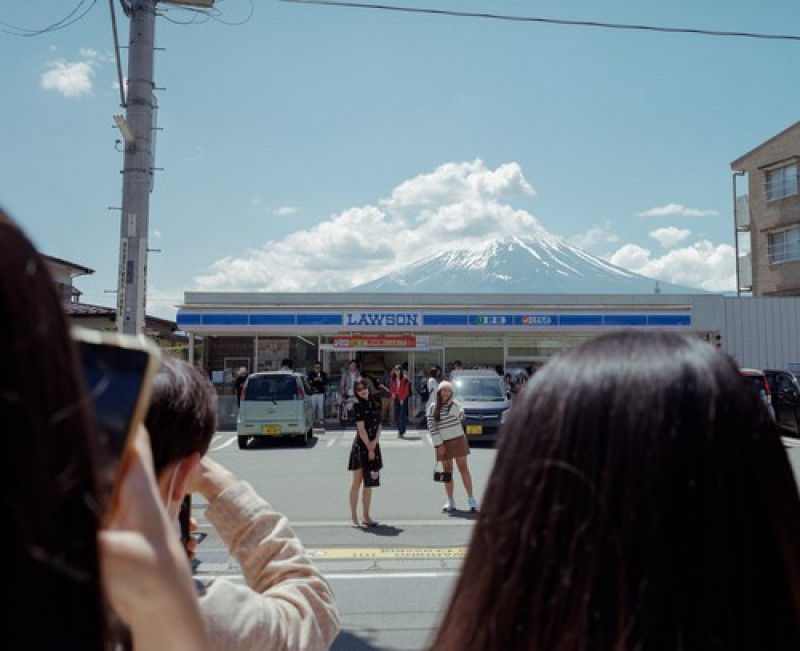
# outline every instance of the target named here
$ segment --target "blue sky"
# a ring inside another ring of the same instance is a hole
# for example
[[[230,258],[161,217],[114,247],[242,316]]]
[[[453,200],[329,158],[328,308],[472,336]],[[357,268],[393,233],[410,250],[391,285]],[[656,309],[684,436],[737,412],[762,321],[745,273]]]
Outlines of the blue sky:
[[[739,38],[595,28],[310,5],[270,0],[218,0],[209,17],[162,3],[156,29],[155,80],[159,105],[155,184],[150,203],[150,247],[147,312],[171,319],[186,290],[320,291],[345,289],[451,247],[506,234],[547,232],[628,269],[673,283],[720,291],[735,290],[730,162],[800,119],[800,41]],[[0,107],[0,202],[22,225],[43,252],[96,270],[76,281],[86,303],[114,306],[119,242],[119,214],[122,160],[112,116],[121,112],[109,6],[105,0],[16,0],[0,4],[0,78],[6,91]],[[396,6],[665,27],[800,35],[800,4],[794,0],[725,0],[653,2],[638,0],[442,1],[382,3]],[[45,29],[75,9],[84,16],[66,28],[21,38],[20,29]],[[115,0],[121,44],[128,43],[128,23]]]

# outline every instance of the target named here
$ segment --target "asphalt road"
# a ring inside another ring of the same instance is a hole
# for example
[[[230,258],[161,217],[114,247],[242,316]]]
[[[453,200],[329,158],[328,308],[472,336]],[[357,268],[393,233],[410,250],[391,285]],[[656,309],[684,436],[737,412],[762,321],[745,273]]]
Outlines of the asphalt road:
[[[380,525],[371,529],[351,527],[348,500],[351,475],[346,466],[355,431],[351,428],[341,431],[317,432],[307,448],[299,448],[289,441],[268,440],[239,451],[234,432],[219,432],[212,442],[210,456],[247,480],[277,509],[288,516],[293,527],[334,589],[343,629],[332,647],[335,651],[358,649],[416,650],[424,648],[441,615],[461,563],[476,515],[466,510],[466,495],[456,471],[456,504],[462,509],[450,515],[440,512],[445,499],[443,486],[432,481],[434,454],[427,432],[412,429],[400,440],[395,429],[385,428],[381,441],[384,464],[380,487],[374,489],[371,515]],[[203,516],[205,504],[195,495],[193,514],[208,536],[198,549],[197,574],[223,575],[241,581],[239,569]],[[476,495],[480,500],[496,453],[490,443],[474,443],[469,460]]]
[[[397,437],[396,429],[386,428],[382,440],[384,463],[380,487],[373,490],[372,517],[381,523],[373,529],[351,527],[348,502],[350,474],[345,468],[355,432],[352,428],[342,431],[317,432],[307,448],[298,448],[288,441],[270,440],[239,451],[234,432],[219,432],[213,440],[210,455],[252,484],[276,509],[288,515],[293,527],[333,587],[342,622],[342,631],[332,646],[333,651],[382,649],[395,651],[423,649],[435,629],[456,578],[470,536],[475,515],[466,511],[466,495],[456,475],[456,501],[461,510],[449,515],[440,512],[444,497],[442,485],[432,482],[433,449],[426,431],[408,430],[405,440]],[[205,504],[196,496],[192,511],[202,530],[210,533],[198,550],[197,574],[224,576],[241,581],[239,569],[203,516]],[[469,460],[477,498],[482,495],[496,454],[491,444],[473,442]],[[786,438],[785,445],[800,485],[800,440]]]

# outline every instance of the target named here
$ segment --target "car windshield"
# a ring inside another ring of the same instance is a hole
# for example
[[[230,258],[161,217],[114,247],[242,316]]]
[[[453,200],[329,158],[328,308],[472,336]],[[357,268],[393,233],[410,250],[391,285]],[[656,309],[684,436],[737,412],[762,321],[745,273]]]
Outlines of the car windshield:
[[[456,379],[453,383],[454,387],[454,394],[456,398],[464,400],[479,401],[502,401],[506,399],[502,385],[498,378],[486,377],[469,377]]]
[[[296,399],[298,394],[297,390],[296,379],[292,376],[287,376],[252,377],[248,379],[245,389],[244,400],[292,400]]]

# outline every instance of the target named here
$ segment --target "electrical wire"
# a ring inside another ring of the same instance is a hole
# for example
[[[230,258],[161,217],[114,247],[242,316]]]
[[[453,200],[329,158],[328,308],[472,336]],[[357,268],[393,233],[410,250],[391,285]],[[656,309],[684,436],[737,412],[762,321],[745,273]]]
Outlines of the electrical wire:
[[[221,24],[229,26],[239,26],[250,21],[254,14],[254,5],[253,0],[249,0],[250,9],[248,13],[243,19],[235,21],[224,20],[220,18],[222,11],[218,9],[207,9],[178,5],[173,5],[168,9],[174,9],[191,12],[194,14],[190,20],[180,20],[172,18],[166,14],[167,9],[162,9],[157,11],[157,15],[174,24],[181,25],[202,24],[212,20]]]
[[[615,23],[592,21],[558,19],[448,10],[406,7],[367,3],[326,0],[280,0],[281,2],[299,4],[387,11],[436,15],[456,17],[551,24],[566,26],[592,27],[610,29],[648,31],[668,33],[677,33],[708,36],[800,41],[800,35],[775,34],[735,31],[712,30],[689,28],[676,28],[659,26]]]
[[[36,29],[27,28],[0,21],[1,26],[0,31],[11,35],[23,37],[31,37],[36,36],[66,28],[82,19],[96,4],[97,0],[79,0],[78,4],[63,18],[60,19],[44,28]],[[81,8],[87,2],[91,3],[80,14]]]

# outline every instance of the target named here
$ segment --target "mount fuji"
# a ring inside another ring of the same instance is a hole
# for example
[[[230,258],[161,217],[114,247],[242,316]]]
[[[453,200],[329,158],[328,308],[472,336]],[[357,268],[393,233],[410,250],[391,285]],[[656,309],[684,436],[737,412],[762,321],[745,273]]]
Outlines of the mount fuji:
[[[562,241],[540,236],[513,236],[487,242],[475,247],[454,249],[412,263],[406,269],[379,277],[371,281],[351,288],[351,292],[478,293],[546,294],[652,294],[656,293],[677,294],[706,294],[705,290],[680,286],[639,275],[604,261]]]

